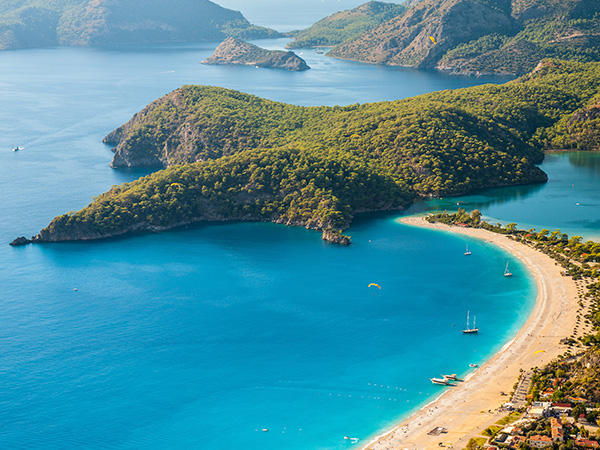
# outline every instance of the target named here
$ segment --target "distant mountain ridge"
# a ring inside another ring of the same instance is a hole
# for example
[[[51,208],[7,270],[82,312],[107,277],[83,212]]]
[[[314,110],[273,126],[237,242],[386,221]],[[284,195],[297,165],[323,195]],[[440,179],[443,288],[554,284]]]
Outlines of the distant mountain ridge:
[[[355,38],[337,46],[327,54],[334,57],[371,63],[421,68],[435,68],[455,73],[506,74],[523,74],[533,69],[541,59],[552,57],[583,62],[600,61],[600,2],[595,0],[423,0],[413,1],[406,12]],[[430,36],[434,38],[436,43],[431,42]]]
[[[353,38],[403,13],[407,8],[403,5],[373,1],[371,1],[353,9],[339,12],[322,19],[306,29],[287,33],[295,39],[286,46],[292,48],[331,47]]]
[[[271,50],[267,50],[233,37],[229,37],[216,48],[214,54],[202,62],[202,64],[227,65],[245,65],[266,68],[275,68],[284,69],[292,71],[302,71],[310,69],[304,60],[291,51]]]
[[[181,0],[173,4],[160,0],[14,0],[0,4],[0,50],[62,45],[67,46],[82,46],[168,42],[188,42],[204,40],[220,40],[230,36],[249,38],[279,37],[279,32],[250,24],[241,13],[224,8],[208,0]]]

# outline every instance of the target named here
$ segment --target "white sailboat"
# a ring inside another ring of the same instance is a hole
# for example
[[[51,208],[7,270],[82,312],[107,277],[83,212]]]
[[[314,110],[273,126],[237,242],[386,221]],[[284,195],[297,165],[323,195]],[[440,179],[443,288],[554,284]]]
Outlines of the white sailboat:
[[[507,262],[504,273],[505,278],[506,277],[512,277],[513,274],[509,271],[508,266],[509,263]]]
[[[471,251],[469,251],[468,246],[468,244],[466,244],[466,250],[464,254],[466,256],[467,256],[471,255]]]
[[[474,319],[473,328],[470,328],[469,325],[469,312],[468,310],[467,317],[467,323],[466,328],[461,331],[466,334],[470,334],[477,333],[479,329],[475,326],[476,316],[474,316]]]

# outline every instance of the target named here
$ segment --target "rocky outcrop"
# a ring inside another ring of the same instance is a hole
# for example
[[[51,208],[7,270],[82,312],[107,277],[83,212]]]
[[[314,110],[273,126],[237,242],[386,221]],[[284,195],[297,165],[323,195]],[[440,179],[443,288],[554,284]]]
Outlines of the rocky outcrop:
[[[10,244],[12,246],[21,246],[26,245],[32,242],[32,240],[25,238],[27,237],[22,236],[13,240]]]
[[[310,69],[304,60],[291,51],[282,51],[266,50],[259,47],[236,38],[228,38],[215,49],[214,55],[202,61],[202,64],[227,65],[245,65],[266,68],[273,68],[284,69],[292,71],[302,71]]]
[[[350,245],[351,241],[350,237],[342,234],[341,231],[332,229],[323,230],[322,239],[329,242],[342,245]]]

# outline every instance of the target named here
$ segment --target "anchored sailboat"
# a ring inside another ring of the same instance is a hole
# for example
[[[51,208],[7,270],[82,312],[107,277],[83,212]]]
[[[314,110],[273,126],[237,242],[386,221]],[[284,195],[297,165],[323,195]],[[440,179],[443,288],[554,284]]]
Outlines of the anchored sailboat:
[[[463,333],[468,334],[477,333],[479,330],[475,325],[476,316],[474,316],[473,328],[470,328],[469,325],[469,312],[468,310],[467,317],[467,323],[466,328],[462,330]]]
[[[504,273],[505,278],[506,277],[512,277],[512,273],[509,271],[508,266],[509,263],[507,262]]]
[[[464,254],[466,256],[467,256],[471,255],[471,251],[469,251],[468,246],[468,244],[466,244],[466,250]]]

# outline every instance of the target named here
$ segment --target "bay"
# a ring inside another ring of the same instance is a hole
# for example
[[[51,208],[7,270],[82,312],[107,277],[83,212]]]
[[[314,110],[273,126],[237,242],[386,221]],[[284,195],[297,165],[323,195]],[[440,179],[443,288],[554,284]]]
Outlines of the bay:
[[[355,245],[347,248],[324,244],[317,232],[263,223],[204,224],[157,235],[145,235],[99,242],[10,247],[6,244],[18,235],[35,233],[58,214],[80,208],[113,184],[132,180],[147,172],[110,170],[111,150],[100,142],[103,136],[154,99],[186,83],[220,85],[299,105],[342,104],[399,98],[433,90],[504,81],[498,78],[451,77],[433,72],[388,68],[332,60],[311,51],[302,51],[313,70],[299,74],[242,67],[201,66],[198,62],[211,54],[217,43],[90,49],[47,49],[0,53],[0,237],[0,321],[0,419],[3,424],[0,447],[11,449],[40,448],[50,449],[91,448],[343,449],[350,446],[344,435],[366,439],[442,392],[427,379],[448,371],[466,375],[470,362],[481,363],[513,336],[531,310],[536,286],[520,263],[490,244],[399,225],[396,214],[360,215],[349,232]],[[570,156],[556,156],[581,177],[574,192],[588,185],[596,172],[581,169]],[[470,309],[483,332],[467,338],[459,331]],[[508,259],[515,277],[506,280],[501,274]],[[503,205],[522,200],[507,191]],[[541,198],[549,185],[535,187]],[[466,242],[474,255],[462,256]],[[260,43],[281,48],[282,41]],[[541,213],[532,220],[541,223],[546,219]],[[383,289],[366,287],[377,282]]]
[[[597,189],[597,181],[600,177],[600,154],[593,152],[563,152],[547,154],[541,167],[549,176],[548,183],[535,185],[506,187],[483,190],[469,195],[442,199],[433,199],[426,202],[416,204],[406,213],[416,213],[424,211],[432,211],[455,210],[460,207],[470,211],[477,208],[484,212],[485,219],[494,223],[499,222],[505,224],[515,222],[521,230],[533,228],[539,231],[546,228],[552,231],[558,229],[572,236],[580,236],[585,239],[600,240],[600,220],[598,216],[600,200]]]

